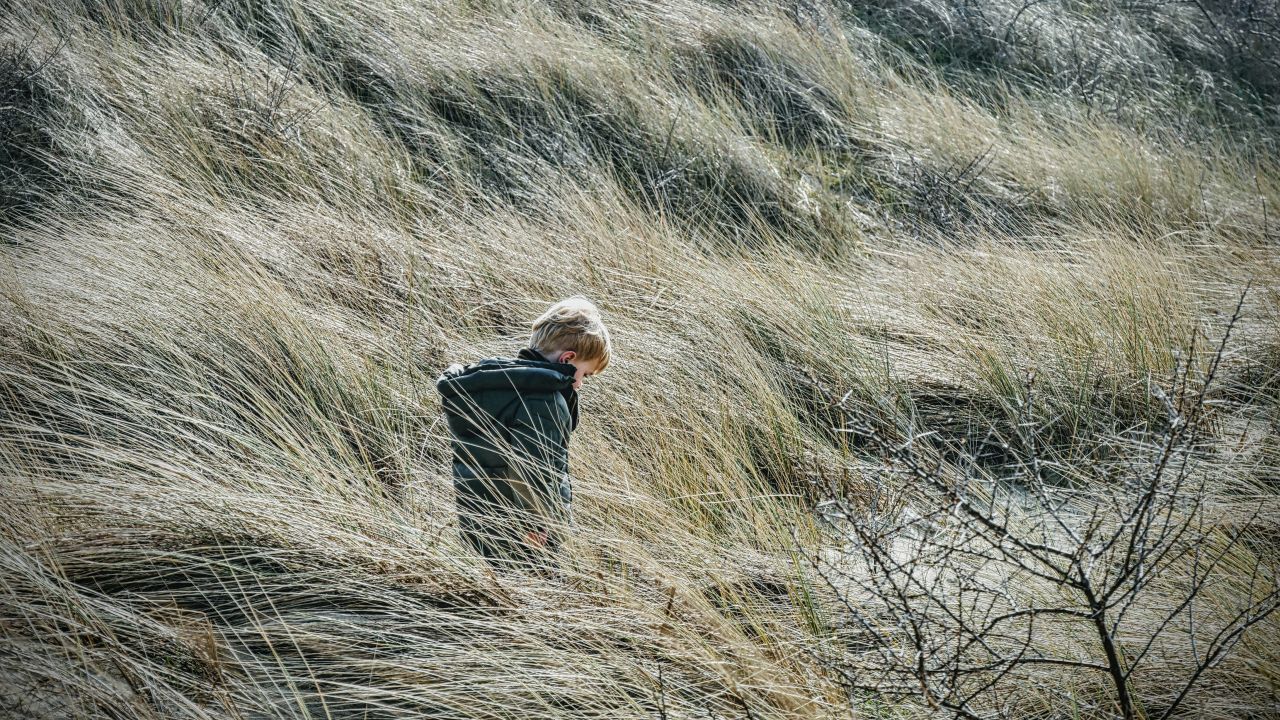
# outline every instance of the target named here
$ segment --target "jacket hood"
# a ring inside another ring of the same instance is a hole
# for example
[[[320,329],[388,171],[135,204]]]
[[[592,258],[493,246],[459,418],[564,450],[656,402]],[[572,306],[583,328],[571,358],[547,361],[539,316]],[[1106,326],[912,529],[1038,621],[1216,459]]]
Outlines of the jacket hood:
[[[472,395],[484,391],[504,389],[522,393],[540,393],[559,392],[564,395],[572,417],[572,427],[576,427],[578,421],[577,392],[573,387],[576,369],[572,364],[547,361],[543,356],[530,348],[521,349],[516,359],[502,357],[488,358],[469,365],[454,364],[445,369],[436,382],[437,390],[446,398]]]
[[[463,393],[469,394],[479,391],[503,388],[513,389],[522,392],[547,392],[560,390],[567,386],[571,389],[574,379],[574,367],[568,364],[530,361],[498,357],[483,360],[467,365],[454,364],[448,367],[437,380],[437,388],[444,396],[453,396]]]

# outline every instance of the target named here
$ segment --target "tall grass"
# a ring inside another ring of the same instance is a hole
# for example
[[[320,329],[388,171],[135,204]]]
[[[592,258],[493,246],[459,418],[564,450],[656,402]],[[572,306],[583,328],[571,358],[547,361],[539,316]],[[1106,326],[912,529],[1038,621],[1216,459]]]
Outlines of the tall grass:
[[[0,212],[0,480],[2,484],[0,708],[14,716],[217,717],[791,717],[927,713],[905,701],[849,697],[826,663],[848,618],[799,559],[823,542],[809,512],[825,479],[840,476],[868,487],[873,456],[839,428],[843,399],[903,436],[925,428],[999,462],[998,436],[1015,424],[1022,377],[1036,372],[1043,418],[1061,457],[1084,464],[1161,425],[1147,379],[1168,372],[1191,336],[1218,333],[1243,283],[1255,286],[1220,376],[1214,451],[1205,460],[1225,517],[1261,502],[1271,523],[1280,433],[1280,273],[1274,250],[1280,187],[1265,123],[1216,95],[1179,123],[1179,76],[1106,65],[1098,91],[1119,94],[1122,77],[1154,87],[1138,115],[1099,112],[1088,98],[1057,97],[1034,72],[960,68],[928,48],[931,34],[820,3],[434,3],[61,1],[34,8],[0,2],[0,129]],[[599,303],[614,334],[617,359],[586,386],[571,455],[577,525],[557,578],[492,574],[457,539],[444,425],[432,383],[447,363],[515,352],[546,303],[579,292]],[[1268,714],[1277,668],[1273,623],[1246,639],[1231,673],[1198,687],[1193,705],[1224,715]],[[1059,12],[1108,63],[1130,42],[1177,64],[1138,32],[1085,22],[1086,10],[1047,5],[1034,11],[1047,29]],[[1026,717],[1070,713],[1030,695],[1016,705]],[[1160,30],[1203,45],[1202,28],[1186,22]],[[1199,119],[1217,113],[1239,119],[1228,133]],[[1259,537],[1255,553],[1273,562],[1274,542]]]

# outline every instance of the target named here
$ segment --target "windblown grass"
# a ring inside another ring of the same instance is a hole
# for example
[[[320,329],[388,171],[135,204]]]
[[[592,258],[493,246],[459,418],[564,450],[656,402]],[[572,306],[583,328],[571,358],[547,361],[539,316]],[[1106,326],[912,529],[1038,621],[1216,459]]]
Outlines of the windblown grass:
[[[1280,434],[1280,270],[1274,253],[1280,186],[1267,122],[1243,98],[1274,104],[1274,90],[1238,74],[1184,118],[1179,73],[1199,61],[1148,40],[1153,31],[1089,21],[1084,6],[1036,5],[1037,32],[1076,33],[1099,61],[1098,99],[1123,96],[1123,77],[1152,89],[1131,112],[1101,112],[1096,98],[1054,95],[1064,45],[1041,59],[1026,56],[1032,15],[1019,20],[1013,66],[957,66],[893,8],[846,18],[826,4],[596,3],[65,2],[32,9],[1,2],[0,137],[0,262],[1,708],[28,717],[424,717],[803,717],[926,711],[847,695],[825,667],[841,614],[798,560],[819,542],[809,514],[824,477],[866,482],[867,450],[839,431],[841,398],[872,411],[892,433],[927,430],[1000,460],[991,439],[1015,423],[1023,376],[1034,369],[1043,417],[1063,455],[1083,463],[1162,422],[1148,389],[1196,332],[1215,337],[1246,281],[1254,285],[1224,369],[1216,453],[1203,462],[1221,477],[1221,503],[1273,505]],[[559,579],[490,575],[456,538],[444,426],[432,382],[447,363],[516,352],[545,303],[579,291],[601,305],[617,346],[609,372],[588,383],[571,453],[577,525]],[[1205,716],[1267,715],[1277,675],[1274,621],[1197,692]],[[1185,18],[1158,31],[1207,48],[1205,30]],[[1164,59],[1147,74],[1125,64],[1129,47]],[[1068,713],[1044,698],[1027,697],[1026,717]],[[1057,679],[1086,706],[1101,690]],[[950,41],[991,42],[981,31],[962,29]],[[1259,539],[1258,557],[1274,562],[1274,539]],[[1220,134],[1204,117],[1238,119]]]

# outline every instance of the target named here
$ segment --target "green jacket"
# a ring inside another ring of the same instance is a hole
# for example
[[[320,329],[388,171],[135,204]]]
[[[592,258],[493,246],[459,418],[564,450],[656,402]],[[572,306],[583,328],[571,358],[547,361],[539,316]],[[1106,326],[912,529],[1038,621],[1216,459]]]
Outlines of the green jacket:
[[[450,365],[436,382],[452,438],[454,488],[465,532],[493,520],[514,520],[517,538],[526,529],[552,530],[569,522],[572,494],[568,473],[568,440],[578,421],[577,394],[573,386],[575,370],[572,364],[550,362],[534,350],[525,347],[515,359],[501,357],[485,359],[469,365]]]

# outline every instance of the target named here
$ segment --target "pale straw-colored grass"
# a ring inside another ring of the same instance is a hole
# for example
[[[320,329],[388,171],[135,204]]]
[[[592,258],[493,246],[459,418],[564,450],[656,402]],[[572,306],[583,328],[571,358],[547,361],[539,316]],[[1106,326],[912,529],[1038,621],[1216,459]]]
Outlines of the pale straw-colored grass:
[[[1147,391],[1196,329],[1214,338],[1245,281],[1255,283],[1227,362],[1222,429],[1221,443],[1222,502],[1274,502],[1279,300],[1273,226],[1280,185],[1273,165],[1248,163],[1237,144],[1176,146],[1099,115],[1057,116],[1032,92],[997,113],[834,12],[798,25],[781,8],[643,2],[606,11],[576,3],[306,3],[184,3],[176,20],[151,3],[64,2],[31,20],[7,8],[6,37],[67,35],[68,44],[36,80],[63,105],[33,105],[52,137],[40,206],[5,226],[0,252],[0,608],[0,710],[30,717],[825,717],[885,709],[875,698],[848,698],[822,663],[841,615],[799,560],[818,541],[809,516],[820,478],[859,476],[871,458],[842,432],[840,401],[871,409],[894,431],[938,429],[951,441],[1010,424],[1024,373],[1034,368],[1052,436],[1078,458],[1121,431],[1160,420]],[[557,578],[490,574],[456,536],[445,428],[433,382],[447,363],[516,352],[545,304],[577,292],[598,302],[613,332],[616,359],[586,386],[571,451],[576,523]],[[1266,713],[1277,660],[1272,622],[1198,695],[1197,708],[1234,696],[1232,711]],[[992,162],[942,222],[924,181],[991,148]],[[1061,715],[1056,696],[1027,694],[1025,717]],[[1106,689],[1053,675],[1063,693],[1091,699]]]

